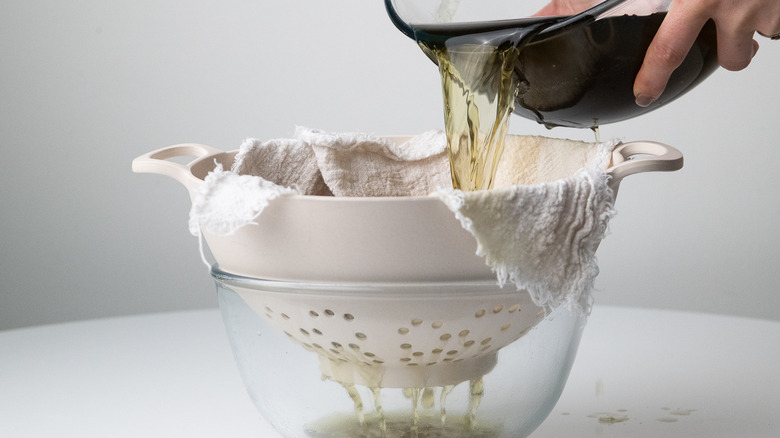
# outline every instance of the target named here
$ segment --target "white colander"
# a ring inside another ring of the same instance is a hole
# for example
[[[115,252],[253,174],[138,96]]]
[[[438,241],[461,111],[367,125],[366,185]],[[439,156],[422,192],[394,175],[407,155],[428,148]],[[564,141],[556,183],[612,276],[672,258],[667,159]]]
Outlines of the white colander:
[[[271,202],[250,226],[245,226],[228,235],[217,235],[203,232],[208,248],[222,270],[233,274],[255,278],[289,281],[326,282],[408,282],[490,280],[496,277],[476,253],[476,239],[464,229],[449,209],[437,197],[336,197],[295,195],[280,197]],[[226,152],[207,146],[195,144],[180,144],[150,152],[135,159],[132,167],[135,172],[160,174],[174,178],[186,187],[192,200],[196,197],[205,177],[219,162],[226,170],[232,166],[237,151]],[[609,184],[615,194],[623,178],[634,173],[677,170],[683,166],[683,155],[670,146],[648,141],[636,141],[619,145],[613,152]],[[189,164],[180,164],[170,159],[193,156]],[[410,137],[394,136],[387,138],[402,145]]]
[[[496,363],[498,350],[523,336],[545,317],[545,310],[533,304],[529,294],[511,287],[499,288],[494,281],[476,282],[378,283],[367,285],[293,283],[242,278],[238,281],[233,277],[216,269],[212,271],[219,282],[238,293],[247,304],[270,325],[282,332],[291,340],[319,356],[320,369],[324,377],[347,385],[358,384],[374,388],[420,388],[453,385],[480,377],[490,371]]]
[[[358,384],[374,388],[411,388],[442,387],[480,378],[496,365],[498,351],[534,328],[545,316],[545,310],[534,305],[528,293],[511,287],[501,288],[482,258],[475,255],[476,241],[439,199],[431,197],[349,198],[306,196],[286,196],[275,199],[253,223],[228,236],[203,234],[219,266],[214,276],[241,296],[252,309],[291,340],[318,355],[322,375],[346,385]],[[163,174],[182,182],[194,199],[205,176],[219,163],[229,169],[236,152],[222,152],[206,146],[189,144],[169,147],[142,156],[133,161],[133,171]],[[654,142],[632,142],[618,146],[613,153],[610,184],[615,193],[622,178],[638,172],[680,169],[683,155],[674,148]],[[197,157],[184,166],[166,159],[186,155]],[[402,143],[405,137],[392,137]]]

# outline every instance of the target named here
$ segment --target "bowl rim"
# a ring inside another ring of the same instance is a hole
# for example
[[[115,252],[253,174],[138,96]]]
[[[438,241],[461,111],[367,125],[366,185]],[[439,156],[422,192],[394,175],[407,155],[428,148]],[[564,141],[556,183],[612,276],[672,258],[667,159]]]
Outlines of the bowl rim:
[[[259,278],[232,273],[222,270],[216,262],[210,269],[210,273],[214,280],[223,284],[265,292],[282,293],[291,293],[300,295],[315,294],[319,295],[330,294],[341,296],[360,296],[364,297],[368,294],[385,296],[390,295],[402,297],[421,297],[442,296],[442,289],[446,289],[446,295],[470,296],[489,296],[515,294],[528,294],[526,290],[517,288],[512,284],[500,284],[497,279],[472,280],[424,281],[400,281],[396,282],[384,281],[348,281],[328,282],[322,281],[278,280]]]

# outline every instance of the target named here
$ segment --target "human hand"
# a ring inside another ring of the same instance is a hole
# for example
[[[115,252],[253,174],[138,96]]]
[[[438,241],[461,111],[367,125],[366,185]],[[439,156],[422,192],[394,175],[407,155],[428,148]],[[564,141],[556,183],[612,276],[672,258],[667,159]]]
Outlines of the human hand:
[[[711,19],[715,22],[717,30],[718,52],[718,61],[723,68],[733,71],[741,70],[748,66],[758,49],[758,42],[753,39],[756,31],[765,36],[772,36],[780,33],[780,0],[672,0],[667,15],[648,49],[644,60],[635,80],[633,91],[638,105],[646,107],[660,97],[672,73],[683,61],[706,22]],[[552,1],[536,15],[567,15],[579,13],[601,2],[601,0],[550,0]],[[633,6],[641,7],[641,0]]]
[[[758,42],[752,38],[756,31],[764,35],[774,35],[780,32],[780,0],[673,0],[666,17],[648,49],[642,66],[635,80],[634,93],[638,105],[647,106],[660,97],[673,71],[681,64],[703,26],[711,18],[717,26],[718,60],[723,68],[733,71],[741,70],[748,66],[758,49]]]

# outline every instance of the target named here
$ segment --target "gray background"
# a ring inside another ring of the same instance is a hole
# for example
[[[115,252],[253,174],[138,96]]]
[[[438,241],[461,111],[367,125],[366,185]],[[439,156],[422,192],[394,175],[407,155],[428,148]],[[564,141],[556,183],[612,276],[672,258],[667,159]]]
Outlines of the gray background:
[[[381,0],[299,1],[264,0],[220,2],[203,0],[111,1],[86,0],[71,2],[32,0],[4,3],[0,17],[0,143],[3,154],[0,194],[0,329],[90,318],[216,306],[213,284],[199,256],[197,241],[187,230],[189,203],[185,190],[174,180],[156,175],[131,174],[130,161],[142,153],[180,142],[200,142],[226,150],[237,148],[245,137],[270,138],[292,135],[295,124],[332,131],[359,131],[387,134],[416,133],[443,126],[438,71],[410,40],[398,33],[387,18]],[[685,98],[645,117],[602,128],[602,137],[657,140],[680,148],[686,156],[686,167],[678,173],[633,175],[623,183],[610,235],[600,247],[597,303],[680,309],[780,319],[780,230],[778,117],[780,113],[780,43],[761,39],[762,47],[750,68],[740,73],[720,71]],[[592,140],[590,132],[545,129],[515,117],[511,131]]]

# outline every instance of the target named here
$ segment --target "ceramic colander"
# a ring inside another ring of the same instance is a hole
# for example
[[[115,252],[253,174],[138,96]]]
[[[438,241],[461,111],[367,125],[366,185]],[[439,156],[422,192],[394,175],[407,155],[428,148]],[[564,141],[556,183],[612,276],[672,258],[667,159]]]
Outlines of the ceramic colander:
[[[257,314],[292,341],[317,355],[323,377],[343,383],[375,387],[416,388],[452,385],[484,375],[496,364],[498,350],[526,334],[545,317],[545,311],[534,304],[527,292],[497,286],[494,275],[475,251],[475,241],[440,200],[431,197],[345,198],[306,196],[287,196],[275,199],[254,223],[226,236],[204,235],[219,267],[214,271],[217,279],[235,290]],[[236,152],[222,152],[204,145],[184,144],[158,150],[137,158],[132,164],[135,171],[169,175],[184,184],[193,199],[205,176],[219,163],[229,169]],[[623,177],[639,172],[680,169],[683,155],[675,149],[659,143],[642,141],[622,144],[615,149],[609,171],[614,193]],[[196,157],[190,164],[178,164],[167,159],[187,155]],[[405,137],[392,137],[396,141],[403,142]]]
[[[218,282],[236,292],[268,324],[285,334],[290,340],[318,356],[321,372],[324,377],[346,385],[357,384],[374,388],[420,388],[453,385],[474,379],[489,372],[496,364],[498,351],[530,331],[546,314],[545,310],[534,305],[529,295],[512,287],[500,288],[494,282],[373,283],[369,285],[295,283],[242,278],[238,280],[216,268],[213,273]]]
[[[495,276],[475,252],[475,238],[465,230],[444,203],[434,197],[335,197],[294,195],[277,198],[266,207],[251,226],[242,227],[230,235],[203,234],[209,249],[222,270],[241,276],[271,280],[317,282],[412,282],[494,280]],[[166,175],[182,183],[194,200],[205,177],[218,163],[229,170],[238,151],[224,152],[208,146],[193,144],[182,144],[163,148],[143,155],[133,160],[133,171]],[[615,194],[623,178],[634,173],[677,170],[683,166],[683,156],[678,150],[658,142],[634,141],[617,146],[612,155],[610,186]],[[193,156],[189,164],[181,164],[170,159]],[[410,137],[394,136],[388,138],[400,145]]]

